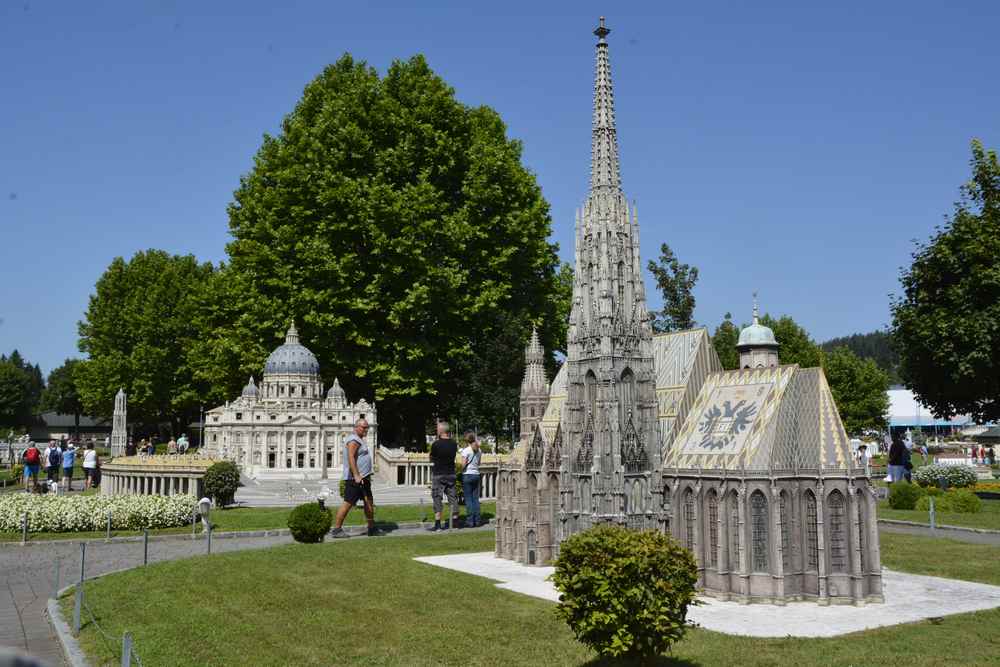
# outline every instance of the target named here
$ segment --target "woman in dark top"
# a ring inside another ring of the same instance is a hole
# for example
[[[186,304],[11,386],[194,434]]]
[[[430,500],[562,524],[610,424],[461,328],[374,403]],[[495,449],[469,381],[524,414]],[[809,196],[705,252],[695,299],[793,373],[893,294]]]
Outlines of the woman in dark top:
[[[890,477],[890,482],[896,482],[905,478],[906,474],[906,470],[905,466],[909,459],[909,453],[898,433],[892,434],[892,443],[889,450],[888,459],[888,473]]]

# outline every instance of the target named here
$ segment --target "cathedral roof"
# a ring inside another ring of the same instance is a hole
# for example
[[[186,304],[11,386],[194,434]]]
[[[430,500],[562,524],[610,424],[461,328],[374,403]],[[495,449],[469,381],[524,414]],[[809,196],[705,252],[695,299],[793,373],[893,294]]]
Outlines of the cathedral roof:
[[[318,376],[320,369],[318,361],[313,353],[299,342],[298,333],[293,322],[286,335],[285,343],[273,351],[266,361],[264,370],[265,374],[302,374]]]
[[[334,398],[339,398],[346,399],[346,393],[342,388],[339,383],[339,379],[335,378],[333,385],[329,389],[327,393],[327,398],[333,399]]]

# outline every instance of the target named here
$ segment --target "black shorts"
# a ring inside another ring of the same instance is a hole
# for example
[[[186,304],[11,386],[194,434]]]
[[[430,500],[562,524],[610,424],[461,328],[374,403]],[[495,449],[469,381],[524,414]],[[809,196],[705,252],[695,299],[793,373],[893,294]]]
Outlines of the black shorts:
[[[371,487],[371,476],[364,478],[359,485],[353,478],[345,481],[344,500],[353,505],[364,498],[373,499]]]

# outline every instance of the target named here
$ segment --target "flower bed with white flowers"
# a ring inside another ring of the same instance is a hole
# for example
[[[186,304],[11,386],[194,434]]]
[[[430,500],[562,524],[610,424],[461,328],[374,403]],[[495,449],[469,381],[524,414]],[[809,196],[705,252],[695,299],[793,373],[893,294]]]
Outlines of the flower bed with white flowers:
[[[109,511],[111,515],[112,530],[136,530],[144,528],[166,528],[189,524],[197,501],[193,496],[185,495],[164,496],[146,495],[124,495],[112,496],[102,495],[80,496],[40,495],[15,493],[0,496],[0,532],[20,532],[24,513],[28,514],[29,532],[77,532],[106,530]]]

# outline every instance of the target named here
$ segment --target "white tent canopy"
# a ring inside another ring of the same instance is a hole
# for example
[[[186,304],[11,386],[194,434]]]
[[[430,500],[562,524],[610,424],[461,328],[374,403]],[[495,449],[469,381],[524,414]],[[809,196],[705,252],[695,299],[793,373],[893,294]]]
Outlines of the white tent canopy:
[[[888,390],[890,402],[889,415],[890,426],[894,427],[963,426],[971,423],[971,419],[965,415],[958,415],[949,419],[944,419],[934,416],[931,411],[917,400],[912,391],[900,387]]]

